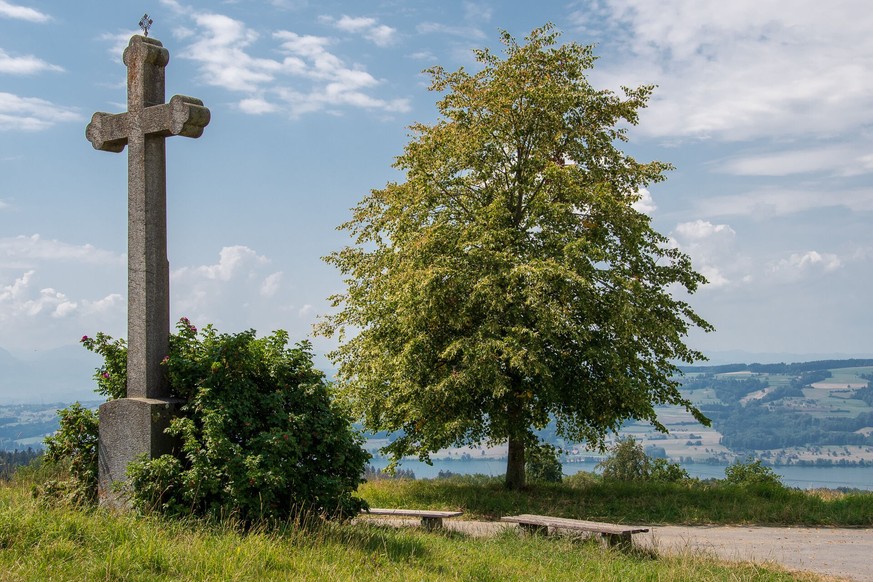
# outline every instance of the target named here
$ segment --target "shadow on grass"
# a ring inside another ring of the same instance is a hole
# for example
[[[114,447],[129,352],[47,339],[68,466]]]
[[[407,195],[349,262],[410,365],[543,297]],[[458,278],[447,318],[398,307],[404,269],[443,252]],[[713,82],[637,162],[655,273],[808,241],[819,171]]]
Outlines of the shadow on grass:
[[[390,525],[356,522],[357,523],[336,524],[324,525],[319,535],[320,541],[335,542],[344,546],[354,548],[368,554],[379,553],[390,561],[397,562],[408,562],[413,559],[428,559],[431,553],[426,540],[422,537],[426,532],[412,528],[399,529]]]

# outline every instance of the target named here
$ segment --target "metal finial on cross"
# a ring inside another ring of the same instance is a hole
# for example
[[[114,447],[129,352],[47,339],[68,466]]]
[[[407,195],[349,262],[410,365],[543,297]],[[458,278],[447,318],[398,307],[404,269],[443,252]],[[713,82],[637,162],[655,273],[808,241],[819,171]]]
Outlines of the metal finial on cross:
[[[146,12],[139,22],[139,27],[144,31],[144,36],[148,37],[148,32],[150,28],[153,23],[153,21]]]

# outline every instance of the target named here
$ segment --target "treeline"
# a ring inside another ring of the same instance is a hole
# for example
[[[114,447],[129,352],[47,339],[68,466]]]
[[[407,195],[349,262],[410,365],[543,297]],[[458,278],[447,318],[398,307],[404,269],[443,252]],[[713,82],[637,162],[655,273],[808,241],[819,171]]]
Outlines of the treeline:
[[[853,418],[819,418],[795,410],[777,406],[771,406],[759,401],[754,401],[743,407],[720,405],[707,405],[700,408],[713,422],[714,427],[723,435],[722,444],[733,450],[756,450],[792,447],[838,445],[855,445],[866,446],[873,445],[873,435],[867,436],[854,431],[873,425],[873,412],[863,413]]]
[[[733,378],[715,378],[711,376],[704,376],[691,379],[686,379],[683,383],[683,389],[688,390],[709,389],[713,389],[717,398],[723,402],[730,404],[735,404],[748,395],[768,387],[768,384],[766,380],[759,378],[731,379]]]
[[[26,450],[0,451],[0,479],[5,480],[10,479],[18,467],[29,465],[35,459],[41,455],[41,451],[36,451],[31,448],[27,448]]]
[[[848,359],[844,360],[824,360],[794,363],[758,364],[760,363],[744,364],[740,363],[714,366],[679,366],[680,370],[685,373],[720,374],[748,371],[763,374],[793,374],[798,375],[802,373],[829,369],[873,366],[873,359]]]
[[[781,399],[791,397],[804,398],[803,388],[832,377],[832,373],[828,370],[815,370],[817,371],[803,372],[797,377],[793,378],[787,385],[779,386],[768,392],[760,399],[760,403],[774,402]]]
[[[863,375],[862,378],[868,381],[867,387],[860,389],[856,391],[853,397],[860,400],[864,401],[867,405],[873,407],[873,381],[873,374],[869,374],[867,375]]]

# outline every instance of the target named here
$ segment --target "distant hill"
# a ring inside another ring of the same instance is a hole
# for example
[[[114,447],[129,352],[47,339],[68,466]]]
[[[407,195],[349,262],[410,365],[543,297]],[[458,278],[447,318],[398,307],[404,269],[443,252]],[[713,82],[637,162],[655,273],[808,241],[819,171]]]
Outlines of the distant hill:
[[[722,374],[746,371],[758,374],[800,374],[804,372],[844,368],[849,368],[873,366],[873,359],[834,359],[788,363],[771,363],[767,364],[755,363],[748,364],[742,363],[706,366],[680,366],[679,369],[685,373]]]
[[[95,398],[93,375],[95,369],[100,363],[100,358],[77,345],[72,345],[49,350],[35,351],[26,355],[14,355],[7,350],[0,348],[0,404],[40,403],[51,402],[70,402]]]

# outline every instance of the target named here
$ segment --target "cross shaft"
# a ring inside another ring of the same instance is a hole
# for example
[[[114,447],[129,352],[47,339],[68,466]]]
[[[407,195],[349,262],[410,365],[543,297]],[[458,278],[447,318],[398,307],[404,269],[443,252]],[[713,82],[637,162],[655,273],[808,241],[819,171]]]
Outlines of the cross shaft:
[[[168,390],[160,365],[168,350],[169,328],[169,267],[167,259],[166,200],[166,165],[165,138],[174,135],[196,138],[200,136],[210,119],[210,112],[199,99],[177,95],[165,104],[164,70],[169,60],[169,53],[158,40],[135,34],[124,52],[123,61],[127,67],[128,111],[120,114],[94,113],[85,135],[95,149],[119,153],[128,146],[128,333],[127,398],[158,398],[167,396]]]

